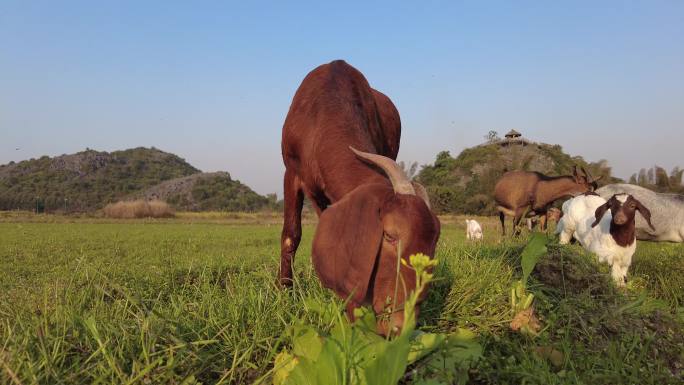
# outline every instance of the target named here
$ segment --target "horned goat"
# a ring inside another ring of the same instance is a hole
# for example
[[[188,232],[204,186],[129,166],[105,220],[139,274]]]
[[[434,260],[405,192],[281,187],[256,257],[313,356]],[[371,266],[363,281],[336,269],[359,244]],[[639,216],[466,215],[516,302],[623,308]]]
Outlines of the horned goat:
[[[555,201],[562,198],[576,196],[585,192],[596,190],[597,182],[601,177],[594,179],[583,167],[581,174],[575,165],[572,175],[560,176],[547,176],[538,172],[516,171],[511,171],[504,174],[495,185],[494,196],[499,214],[503,236],[505,233],[505,215],[513,216],[513,234],[518,232],[518,224],[524,216],[541,216],[541,224],[542,230],[546,230],[545,213]]]

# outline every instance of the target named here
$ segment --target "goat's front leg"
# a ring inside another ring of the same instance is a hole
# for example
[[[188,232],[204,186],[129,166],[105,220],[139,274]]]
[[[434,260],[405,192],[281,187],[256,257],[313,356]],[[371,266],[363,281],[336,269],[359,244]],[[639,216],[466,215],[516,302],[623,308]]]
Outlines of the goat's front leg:
[[[574,232],[574,228],[570,228],[564,219],[565,218],[561,218],[556,229],[556,233],[559,234],[559,244],[568,244],[572,238]]]
[[[625,287],[626,285],[626,270],[621,267],[618,263],[614,263],[611,268],[611,275],[615,282],[618,287]]]
[[[622,261],[616,258],[613,260],[613,264],[611,270],[611,274],[616,282],[618,287],[623,287],[626,285],[628,269],[631,264],[631,257],[623,257]]]
[[[301,239],[301,214],[304,196],[299,179],[292,169],[286,169],[284,180],[284,219],[281,240],[281,252],[279,277],[279,283],[283,286],[288,287],[292,286],[293,280],[292,266],[295,254]]]

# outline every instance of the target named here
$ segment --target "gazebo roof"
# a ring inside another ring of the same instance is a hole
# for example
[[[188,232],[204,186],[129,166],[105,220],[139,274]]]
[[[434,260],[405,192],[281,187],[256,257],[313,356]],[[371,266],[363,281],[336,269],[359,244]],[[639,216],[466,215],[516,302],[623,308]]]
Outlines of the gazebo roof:
[[[509,131],[505,136],[507,138],[520,137],[522,134],[519,132],[513,129]]]

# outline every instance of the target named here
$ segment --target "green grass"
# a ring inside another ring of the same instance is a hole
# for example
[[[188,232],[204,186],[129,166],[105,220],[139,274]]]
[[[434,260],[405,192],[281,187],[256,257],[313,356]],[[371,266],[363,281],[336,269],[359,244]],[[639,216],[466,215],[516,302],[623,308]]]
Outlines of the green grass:
[[[338,301],[329,291],[321,288],[310,265],[310,247],[314,226],[307,224],[295,264],[296,288],[284,292],[275,285],[279,251],[280,226],[271,222],[236,224],[235,218],[180,218],[175,220],[108,222],[99,219],[7,218],[0,225],[0,383],[250,383],[262,379],[267,382],[274,357],[288,342],[285,331],[297,318],[323,328],[321,317],[306,307],[305,298],[313,296],[328,301]],[[630,273],[628,290],[618,291],[609,280],[606,267],[598,265],[577,246],[553,246],[533,274],[530,287],[544,329],[534,341],[510,331],[509,289],[515,280],[520,279],[519,258],[525,240],[499,240],[494,219],[483,218],[486,239],[484,243],[466,242],[461,219],[444,218],[435,279],[421,313],[421,329],[443,331],[464,327],[477,332],[484,347],[484,357],[470,373],[472,384],[595,384],[672,384],[684,382],[684,245],[640,242]],[[552,362],[534,351],[548,347],[562,353],[560,362]]]

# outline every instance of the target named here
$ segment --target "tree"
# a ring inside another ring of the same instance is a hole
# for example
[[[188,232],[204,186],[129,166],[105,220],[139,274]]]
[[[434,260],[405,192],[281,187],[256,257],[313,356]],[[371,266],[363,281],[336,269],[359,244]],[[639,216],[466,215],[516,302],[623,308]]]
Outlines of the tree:
[[[670,182],[671,186],[676,187],[681,187],[682,185],[682,178],[684,173],[684,169],[681,169],[677,166],[672,169],[670,176]]]
[[[637,178],[637,174],[635,172],[629,179],[629,184],[638,184]]]
[[[418,162],[412,162],[407,165],[404,161],[400,161],[401,162],[398,162],[399,167],[400,167],[409,180],[414,180],[417,175]]]
[[[646,171],[643,167],[642,169],[640,169],[638,176],[638,184],[643,186],[644,185],[648,184],[647,175]]]
[[[670,185],[670,180],[666,171],[662,167],[656,166],[655,165],[654,170],[656,182],[655,184],[660,188],[665,189],[669,189]]]
[[[499,136],[497,131],[491,130],[490,130],[484,137],[488,143],[492,143],[500,140]]]

